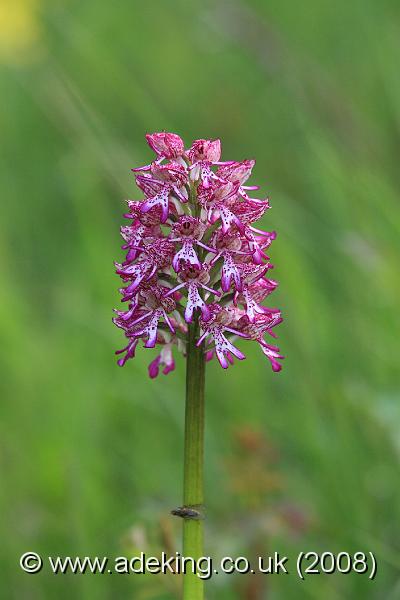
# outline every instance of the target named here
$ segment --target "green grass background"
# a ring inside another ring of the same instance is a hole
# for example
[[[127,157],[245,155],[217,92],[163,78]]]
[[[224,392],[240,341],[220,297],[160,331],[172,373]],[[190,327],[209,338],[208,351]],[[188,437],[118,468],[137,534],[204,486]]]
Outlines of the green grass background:
[[[255,600],[400,599],[399,235],[400,231],[399,178],[400,118],[399,42],[400,8],[397,0],[306,0],[300,3],[277,0],[171,0],[95,2],[91,0],[5,2],[0,11],[1,159],[0,282],[1,356],[1,550],[0,597],[11,600],[72,599],[174,599],[176,578],[111,575],[53,576],[46,567],[39,575],[26,575],[18,568],[18,556],[30,549],[45,555],[122,555],[146,548],[158,553],[169,543],[179,550],[179,525],[167,512],[180,503],[184,388],[184,363],[179,359],[175,373],[151,382],[146,375],[153,351],[143,350],[121,370],[116,366],[113,353],[124,341],[110,321],[119,296],[112,261],[121,257],[119,233],[125,197],[139,198],[129,168],[147,162],[152,155],[143,134],[164,129],[178,132],[188,142],[197,137],[222,137],[224,159],[258,158],[253,178],[271,198],[272,207],[262,224],[279,232],[270,252],[280,286],[273,299],[286,316],[278,337],[286,358],[282,374],[273,374],[261,352],[248,348],[246,360],[224,373],[215,362],[207,367],[206,491],[208,506],[206,554],[235,556],[276,550],[294,557],[298,551],[374,551],[379,569],[374,582],[361,575],[311,576],[303,583],[293,574],[263,577],[253,584],[250,576],[215,577],[207,586],[207,598]]]

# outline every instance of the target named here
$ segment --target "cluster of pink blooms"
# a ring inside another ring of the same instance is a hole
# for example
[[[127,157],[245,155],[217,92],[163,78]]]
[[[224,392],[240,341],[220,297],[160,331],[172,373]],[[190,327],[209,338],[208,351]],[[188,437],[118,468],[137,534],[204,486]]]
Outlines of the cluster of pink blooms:
[[[206,360],[211,360],[215,355],[223,368],[227,368],[235,357],[240,360],[246,357],[233,343],[238,338],[256,341],[276,372],[281,369],[279,348],[265,341],[266,334],[276,338],[273,328],[282,321],[281,312],[260,304],[277,286],[277,282],[265,276],[272,267],[266,251],[276,236],[275,232],[265,232],[253,226],[270,207],[268,199],[249,198],[249,193],[258,187],[245,185],[251,174],[255,160],[221,162],[221,140],[195,140],[189,149],[185,149],[183,140],[174,133],[159,132],[145,136],[156,156],[153,163],[133,170],[137,184],[144,195],[143,200],[128,200],[128,212],[124,215],[130,222],[120,229],[127,257],[122,264],[116,263],[117,272],[125,284],[120,290],[127,311],[115,310],[114,323],[125,332],[128,344],[116,353],[123,355],[117,362],[122,367],[133,355],[141,338],[146,348],[161,347],[160,353],[149,365],[149,376],[156,377],[161,369],[165,375],[174,369],[173,349],[185,354],[188,325],[197,317],[200,329],[198,342],[204,349]]]

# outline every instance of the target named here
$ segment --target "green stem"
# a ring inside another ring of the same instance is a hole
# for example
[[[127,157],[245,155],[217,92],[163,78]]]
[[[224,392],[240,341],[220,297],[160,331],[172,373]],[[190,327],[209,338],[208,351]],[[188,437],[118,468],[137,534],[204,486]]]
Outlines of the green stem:
[[[205,363],[203,343],[200,347],[196,347],[196,341],[199,337],[199,327],[197,316],[189,326],[187,349],[186,390],[185,425],[184,472],[184,484],[183,505],[202,513],[204,500],[203,489],[204,430],[204,397]],[[196,519],[192,518],[185,518],[183,525],[183,556],[198,560],[203,554],[203,518]],[[203,600],[203,581],[188,568],[186,573],[183,577],[183,600]]]

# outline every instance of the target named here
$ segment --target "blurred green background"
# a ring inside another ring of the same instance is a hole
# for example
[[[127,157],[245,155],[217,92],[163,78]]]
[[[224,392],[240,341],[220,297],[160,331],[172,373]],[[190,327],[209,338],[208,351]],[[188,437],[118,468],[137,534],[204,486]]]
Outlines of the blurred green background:
[[[374,582],[361,575],[313,575],[302,583],[293,572],[290,576],[216,576],[206,585],[209,600],[400,599],[400,517],[399,290],[400,6],[398,0],[305,0],[299,3],[276,0],[186,1],[0,0],[1,159],[1,443],[1,598],[14,600],[124,598],[170,600],[177,597],[178,577],[103,575],[26,575],[18,567],[19,556],[28,549],[47,555],[125,555],[142,550],[153,553],[180,550],[180,522],[167,514],[181,501],[184,365],[181,359],[174,374],[151,381],[146,368],[155,353],[146,349],[120,370],[112,351],[123,346],[123,336],[110,321],[119,299],[112,261],[121,257],[119,233],[125,198],[139,198],[130,169],[152,157],[143,134],[164,129],[179,133],[189,143],[197,137],[222,137],[225,159],[258,158],[253,178],[271,198],[272,207],[262,224],[279,232],[270,254],[280,286],[271,301],[285,312],[278,339],[286,358],[282,374],[273,374],[261,351],[246,349],[248,359],[224,373],[215,362],[207,367],[206,489],[208,510],[206,554],[251,556],[276,551],[293,557],[300,551],[374,551],[379,570]]]

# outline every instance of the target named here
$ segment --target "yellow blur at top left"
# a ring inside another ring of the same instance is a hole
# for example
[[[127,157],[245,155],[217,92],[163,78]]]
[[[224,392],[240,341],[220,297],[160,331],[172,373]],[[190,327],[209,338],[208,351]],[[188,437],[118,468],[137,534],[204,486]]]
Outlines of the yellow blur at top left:
[[[30,62],[38,57],[39,51],[40,29],[40,25],[37,13],[39,0],[1,0],[0,5],[0,62],[13,63]]]

